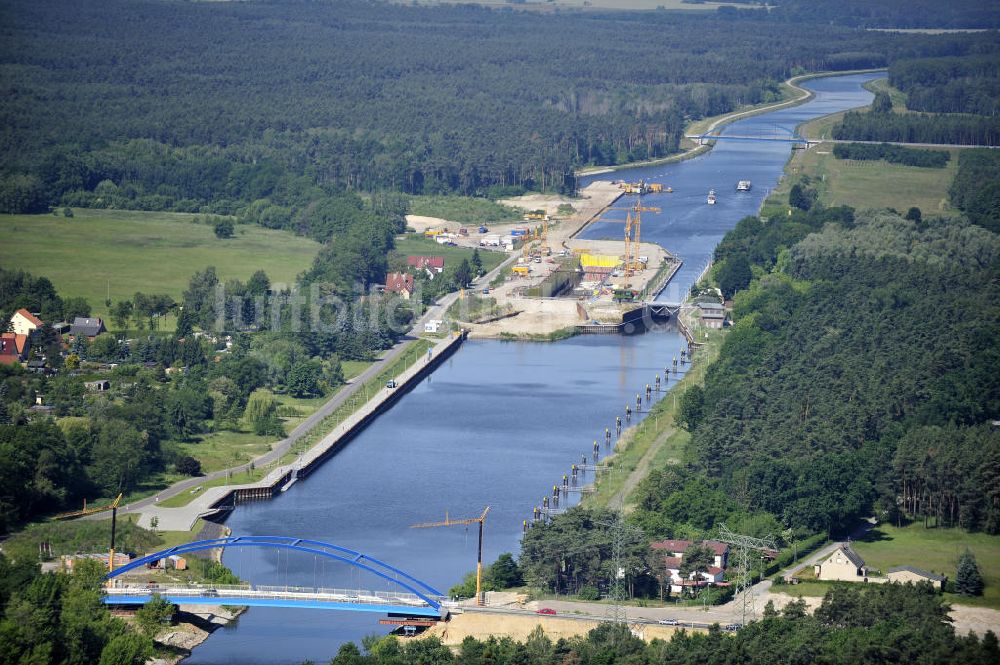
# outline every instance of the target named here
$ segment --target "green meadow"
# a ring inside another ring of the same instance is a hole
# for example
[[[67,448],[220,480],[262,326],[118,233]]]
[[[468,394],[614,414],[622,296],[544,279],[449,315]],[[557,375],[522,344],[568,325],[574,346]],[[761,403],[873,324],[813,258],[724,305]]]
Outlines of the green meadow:
[[[130,299],[137,291],[149,294],[167,294],[179,301],[193,273],[213,265],[221,280],[234,279],[247,280],[257,269],[264,269],[273,283],[288,283],[309,267],[321,245],[288,232],[238,224],[234,237],[226,240],[216,238],[211,224],[197,223],[193,214],[75,209],[72,218],[50,215],[1,215],[0,224],[4,239],[0,246],[0,266],[9,269],[23,269],[35,275],[49,277],[61,296],[83,296],[89,301],[95,315],[107,317],[106,300]]]

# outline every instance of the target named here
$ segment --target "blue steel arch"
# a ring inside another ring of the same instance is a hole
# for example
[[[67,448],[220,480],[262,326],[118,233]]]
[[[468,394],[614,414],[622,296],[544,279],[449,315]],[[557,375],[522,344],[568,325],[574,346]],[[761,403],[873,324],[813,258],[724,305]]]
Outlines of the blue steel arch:
[[[104,578],[109,580],[129,571],[170,556],[216,548],[235,547],[256,547],[282,549],[287,549],[325,557],[349,564],[378,576],[408,590],[437,610],[441,609],[441,603],[433,597],[441,597],[445,595],[428,584],[386,563],[353,550],[320,541],[279,536],[241,536],[195,541],[160,551],[132,561],[107,574]],[[406,579],[404,581],[390,575],[390,573]]]

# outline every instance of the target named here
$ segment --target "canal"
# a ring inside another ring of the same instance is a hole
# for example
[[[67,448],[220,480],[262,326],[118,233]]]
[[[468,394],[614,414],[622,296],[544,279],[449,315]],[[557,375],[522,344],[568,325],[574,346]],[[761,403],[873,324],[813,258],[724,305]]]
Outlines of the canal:
[[[445,591],[476,565],[476,526],[410,530],[412,523],[478,515],[489,504],[484,558],[488,563],[504,551],[517,554],[522,522],[591,446],[642,388],[686,346],[676,330],[628,337],[585,336],[554,343],[472,341],[313,474],[275,500],[241,506],[226,520],[234,535],[283,535],[322,540],[363,552],[401,568]],[[644,204],[661,207],[663,212],[643,214],[642,239],[661,244],[686,262],[660,299],[680,301],[707,263],[717,242],[743,216],[755,214],[768,191],[777,184],[790,152],[787,142],[719,142],[712,152],[677,164],[639,168],[582,179],[582,186],[595,179],[649,180],[673,187],[674,193],[644,197]],[[216,632],[184,662],[190,664],[327,662],[343,643],[387,630],[376,622],[380,615],[312,610],[253,608],[233,626]],[[238,576],[256,583],[389,590],[385,584],[352,568],[298,554],[238,549],[226,552],[224,561]],[[860,84],[882,75],[865,74],[816,79],[805,83],[817,96],[804,105],[749,118],[726,127],[726,133],[761,136],[787,135],[805,120],[869,103],[872,97]],[[621,225],[597,223],[585,230],[583,238],[620,237]],[[734,186],[743,178],[754,182],[750,193],[737,193]],[[709,207],[705,202],[709,189],[717,190],[718,204]]]

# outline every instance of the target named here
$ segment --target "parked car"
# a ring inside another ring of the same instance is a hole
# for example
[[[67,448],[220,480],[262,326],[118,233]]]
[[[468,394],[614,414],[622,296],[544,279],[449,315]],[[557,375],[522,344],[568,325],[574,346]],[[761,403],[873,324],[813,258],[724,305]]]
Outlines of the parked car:
[[[734,624],[729,624],[724,627],[726,631],[734,632],[740,630],[743,626],[739,623],[732,623]]]
[[[679,621],[675,619],[662,619],[657,622],[662,625],[676,626],[679,625]]]
[[[557,613],[555,609],[549,608],[541,608],[535,611],[537,614],[550,615],[556,615]]]
[[[393,380],[389,380],[386,384],[386,388],[389,389],[393,389],[397,387],[397,383]]]

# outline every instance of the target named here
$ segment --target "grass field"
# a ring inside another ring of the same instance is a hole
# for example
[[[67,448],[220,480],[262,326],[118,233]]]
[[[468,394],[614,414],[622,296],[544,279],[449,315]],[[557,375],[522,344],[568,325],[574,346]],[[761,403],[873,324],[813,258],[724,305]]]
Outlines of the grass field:
[[[975,599],[946,593],[949,602],[990,607],[1000,609],[1000,537],[979,533],[970,533],[960,529],[932,528],[927,530],[919,523],[900,528],[888,525],[882,525],[870,532],[866,538],[853,544],[854,548],[871,568],[880,570],[884,574],[891,566],[910,565],[945,575],[954,581],[958,556],[968,547],[975,555],[985,582],[984,596]]]
[[[285,232],[244,225],[237,226],[234,239],[217,240],[211,226],[193,223],[194,214],[75,209],[73,218],[48,215],[0,215],[0,227],[5,239],[0,245],[0,265],[7,269],[19,268],[50,279],[61,296],[82,296],[88,300],[95,314],[107,318],[105,302],[109,292],[112,300],[130,299],[136,291],[169,295],[179,300],[193,273],[214,265],[221,280],[234,279],[247,280],[256,269],[263,269],[274,283],[289,283],[309,266],[320,247],[319,243]]]
[[[968,547],[974,553],[985,582],[984,594],[980,597],[971,597],[948,593],[943,594],[947,603],[1000,609],[1000,537],[954,529],[937,528],[925,529],[919,522],[900,528],[889,525],[881,525],[871,531],[864,539],[852,542],[852,547],[865,561],[871,571],[877,571],[884,575],[893,566],[908,565],[944,575],[951,581],[955,579],[958,556]],[[774,586],[772,591],[804,596],[822,597],[836,583],[815,581],[812,569],[806,568],[798,576],[803,582],[793,586]]]
[[[415,215],[427,216],[440,218],[461,223],[474,224],[487,222],[520,221],[523,217],[523,213],[520,209],[502,205],[491,200],[482,198],[459,196],[431,195],[427,196],[409,196],[410,207],[409,212]]]
[[[421,235],[407,234],[396,239],[396,252],[402,256],[426,255],[440,256],[444,258],[446,267],[458,263],[463,259],[471,260],[474,250],[464,247],[453,247],[440,244]],[[506,253],[484,250],[480,250],[479,254],[485,271],[489,272],[507,258]]]
[[[786,213],[789,188],[799,180],[799,176],[806,175],[813,179],[811,186],[818,188],[820,203],[826,206],[849,205],[858,209],[873,208],[893,208],[903,213],[913,206],[919,207],[924,215],[935,214],[952,215],[957,213],[949,206],[948,191],[956,173],[959,149],[948,150],[953,155],[947,166],[941,169],[904,166],[880,161],[839,160],[832,153],[832,144],[821,144],[806,150],[796,150],[785,170],[786,176],[768,198],[762,210],[764,217]]]

